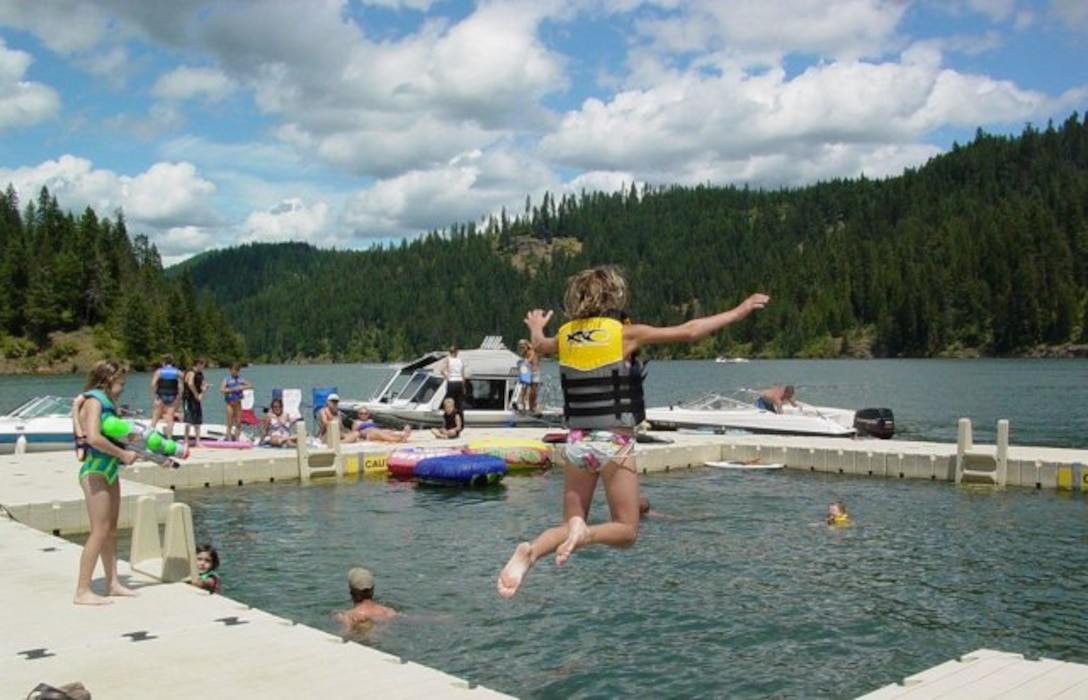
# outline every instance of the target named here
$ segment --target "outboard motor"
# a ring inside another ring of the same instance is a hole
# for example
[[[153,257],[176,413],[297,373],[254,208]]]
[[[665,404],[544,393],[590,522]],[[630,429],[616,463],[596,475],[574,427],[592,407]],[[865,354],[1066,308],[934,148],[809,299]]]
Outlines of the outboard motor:
[[[890,408],[864,408],[855,412],[854,426],[858,436],[867,437],[873,437],[881,439],[889,439],[893,437],[895,429],[895,424],[893,412]]]

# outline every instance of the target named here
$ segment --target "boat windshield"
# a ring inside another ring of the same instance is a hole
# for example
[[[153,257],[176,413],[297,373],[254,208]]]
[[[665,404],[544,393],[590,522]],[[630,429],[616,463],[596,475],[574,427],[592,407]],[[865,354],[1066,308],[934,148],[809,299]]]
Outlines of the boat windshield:
[[[65,416],[70,415],[72,406],[72,398],[52,396],[45,396],[31,399],[13,410],[7,415],[11,417],[26,418],[32,418],[52,416]]]
[[[441,376],[437,376],[428,372],[415,372],[401,390],[393,397],[393,401],[399,403],[428,404],[444,380]]]
[[[678,407],[693,410],[722,410],[742,408],[754,409],[754,402],[749,402],[726,396],[712,392],[708,392],[682,402],[678,404]]]

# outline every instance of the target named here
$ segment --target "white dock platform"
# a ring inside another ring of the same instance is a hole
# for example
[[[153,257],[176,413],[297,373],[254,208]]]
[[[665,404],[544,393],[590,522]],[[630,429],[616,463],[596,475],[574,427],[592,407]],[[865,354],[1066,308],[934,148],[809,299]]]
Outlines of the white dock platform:
[[[272,615],[219,595],[210,595],[185,583],[159,584],[135,574],[122,562],[119,568],[122,581],[139,592],[139,598],[116,598],[107,606],[76,606],[72,600],[81,547],[5,518],[0,518],[0,554],[5,560],[5,575],[0,578],[0,596],[4,601],[4,632],[0,645],[0,697],[23,698],[41,681],[56,686],[80,680],[96,698],[157,698],[161,700],[188,700],[194,697],[331,698],[399,698],[479,700],[510,697],[437,671]]]
[[[863,696],[857,700],[935,700],[939,698],[953,700],[1081,700],[1088,698],[1088,666],[1048,659],[1028,660],[1019,654],[984,649],[980,649],[907,678],[900,684],[889,685]]]

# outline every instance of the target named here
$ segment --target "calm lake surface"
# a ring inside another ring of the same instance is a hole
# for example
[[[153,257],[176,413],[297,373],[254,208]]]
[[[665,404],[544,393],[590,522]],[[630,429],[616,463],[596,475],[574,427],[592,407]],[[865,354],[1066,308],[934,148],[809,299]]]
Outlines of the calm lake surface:
[[[728,391],[779,384],[795,384],[799,400],[815,404],[850,408],[889,407],[895,412],[898,438],[955,442],[959,417],[971,417],[976,441],[993,442],[998,419],[1010,420],[1010,438],[1014,443],[1066,447],[1088,446],[1088,361],[1083,359],[987,360],[756,360],[740,364],[721,364],[710,361],[650,361],[647,393],[650,404],[671,404],[707,390]],[[301,387],[305,402],[309,402],[314,387],[337,387],[342,398],[365,399],[378,389],[390,370],[384,365],[267,365],[246,367],[241,374],[255,385],[258,405],[267,405],[273,387]],[[0,410],[7,410],[27,399],[42,394],[74,395],[80,391],[85,377],[70,375],[58,377],[0,376]],[[122,401],[150,413],[150,374],[137,372],[131,375]],[[205,402],[205,421],[223,423],[223,404],[211,396]],[[544,363],[546,398],[557,396],[556,364]],[[215,368],[206,372],[210,384],[216,387],[227,371]]]
[[[495,594],[494,579],[517,542],[531,538],[560,515],[561,473],[507,478],[502,487],[484,491],[440,490],[369,480],[340,483],[276,484],[178,492],[177,498],[192,505],[198,540],[211,540],[220,550],[226,595],[316,628],[335,631],[329,614],[348,605],[346,570],[361,563],[376,573],[378,598],[407,614],[362,642],[522,698],[698,697],[850,698],[981,647],[1088,663],[1088,503],[1080,493],[990,488],[792,472],[744,473],[699,469],[642,477],[643,492],[663,515],[645,519],[638,544],[629,551],[589,548],[562,567],[541,559],[514,600],[504,601]],[[1076,360],[889,360],[885,361],[759,361],[738,365],[692,362],[652,362],[648,390],[652,403],[667,403],[701,391],[794,382],[802,400],[829,405],[892,407],[901,438],[953,441],[959,416],[972,417],[977,441],[993,441],[997,419],[1009,418],[1014,443],[1085,448],[1086,363]],[[387,369],[371,365],[250,367],[244,373],[266,397],[273,386],[336,386],[344,397],[368,396]],[[78,392],[82,379],[2,377],[0,403],[10,405],[29,395]],[[846,528],[829,528],[820,522],[829,500],[845,499],[855,522]],[[124,398],[134,405],[148,407],[148,375],[134,375]],[[207,420],[221,421],[221,408],[212,403]],[[601,493],[591,520],[605,517]]]

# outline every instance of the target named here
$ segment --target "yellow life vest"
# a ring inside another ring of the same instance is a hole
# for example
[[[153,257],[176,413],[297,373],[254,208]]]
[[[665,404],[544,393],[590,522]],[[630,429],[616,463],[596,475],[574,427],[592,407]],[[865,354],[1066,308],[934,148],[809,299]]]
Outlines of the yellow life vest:
[[[561,327],[557,336],[561,383],[564,400],[564,414],[567,427],[578,429],[608,429],[618,427],[634,427],[645,418],[642,365],[628,362],[623,353],[623,324],[617,319],[605,317],[592,317],[570,321]]]

